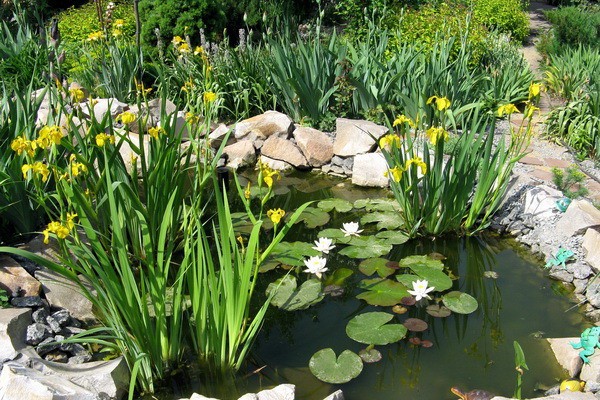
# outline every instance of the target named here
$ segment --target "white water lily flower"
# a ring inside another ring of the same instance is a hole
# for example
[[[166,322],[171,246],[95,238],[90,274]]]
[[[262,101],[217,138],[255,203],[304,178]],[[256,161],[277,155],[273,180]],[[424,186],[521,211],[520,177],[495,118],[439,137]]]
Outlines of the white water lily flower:
[[[336,247],[335,246],[332,239],[324,237],[320,237],[317,241],[314,242],[316,246],[312,247],[312,248],[325,254],[328,254],[330,250],[331,250]]]
[[[434,290],[434,287],[428,287],[428,280],[417,280],[412,282],[413,288],[415,290],[407,290],[411,295],[415,296],[415,300],[418,301],[424,298],[431,299],[428,293]]]
[[[322,257],[317,256],[313,256],[308,259],[303,261],[307,268],[304,272],[310,273],[316,275],[320,279],[322,275],[328,269],[325,267],[326,263],[326,259]]]
[[[364,230],[358,230],[359,226],[358,222],[350,222],[348,223],[344,223],[342,228],[341,229],[345,236],[360,236],[359,234]]]

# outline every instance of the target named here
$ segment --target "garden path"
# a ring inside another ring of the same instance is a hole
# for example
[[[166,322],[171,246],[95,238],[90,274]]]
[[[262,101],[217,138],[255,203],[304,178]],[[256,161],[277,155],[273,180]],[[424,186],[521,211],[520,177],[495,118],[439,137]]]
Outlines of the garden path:
[[[570,151],[565,147],[544,137],[545,129],[545,118],[552,108],[561,104],[563,100],[552,97],[548,92],[542,92],[540,103],[540,114],[534,119],[535,125],[535,132],[530,148],[530,153],[520,161],[514,171],[518,174],[526,174],[543,183],[552,185],[552,174],[551,170],[553,167],[564,168],[576,163],[582,171],[589,177],[584,183],[589,191],[588,197],[595,201],[600,201],[600,168],[592,161],[579,162]],[[529,8],[530,34],[520,50],[538,79],[544,76],[541,68],[542,56],[537,50],[536,45],[545,31],[549,30],[551,26],[544,16],[543,11],[554,7],[543,1],[531,1]],[[511,122],[517,129],[523,120],[514,114]]]

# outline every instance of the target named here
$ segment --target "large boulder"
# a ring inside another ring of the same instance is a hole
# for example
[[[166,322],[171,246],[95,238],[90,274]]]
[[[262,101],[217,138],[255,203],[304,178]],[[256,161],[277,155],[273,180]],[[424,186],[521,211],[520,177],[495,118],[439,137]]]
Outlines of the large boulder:
[[[388,128],[381,126],[369,121],[338,118],[336,121],[336,136],[333,145],[333,153],[339,156],[346,157],[371,152],[376,146],[377,140],[388,132]]]
[[[592,268],[596,272],[600,271],[600,233],[597,229],[588,228],[583,237],[582,249],[583,248],[585,252],[585,260]]]
[[[34,278],[18,263],[10,257],[4,255],[0,255],[0,288],[6,291],[15,297],[20,296],[36,296],[40,294],[41,284]]]
[[[556,206],[556,201],[563,197],[561,192],[545,185],[540,185],[529,190],[525,194],[525,198],[523,214],[529,214],[536,219],[543,219],[551,217],[559,212]]]
[[[27,308],[4,308],[0,310],[0,365],[8,360],[13,360],[18,354],[18,352],[26,346],[24,341],[28,325],[32,323],[32,318],[31,309]]]
[[[128,108],[128,104],[120,102],[117,98],[99,98],[91,100],[80,104],[81,110],[84,116],[91,118],[93,114],[96,121],[102,121],[108,112],[110,114],[113,120]]]
[[[566,211],[556,225],[556,232],[560,235],[567,238],[577,235],[584,234],[588,228],[595,227],[600,227],[600,212],[590,201],[584,200],[573,200]]]
[[[284,161],[292,165],[297,168],[304,169],[308,168],[308,162],[298,147],[288,140],[280,138],[276,136],[270,136],[264,143],[261,149],[261,154],[272,159]]]
[[[307,160],[310,166],[315,167],[320,167],[330,162],[333,156],[333,140],[326,134],[318,130],[308,127],[303,127],[299,126],[293,131],[293,135],[299,148]]]
[[[293,121],[286,115],[276,111],[268,111],[264,113],[239,122],[235,126],[234,135],[237,140],[244,139],[252,133],[253,137],[247,139],[265,139],[271,136],[276,136],[285,139],[289,138],[293,128]]]
[[[250,393],[246,394],[237,400],[294,400],[295,396],[295,386],[291,384],[281,384],[272,389],[260,391],[259,393],[255,394]]]
[[[385,174],[388,170],[388,165],[382,153],[368,153],[366,154],[360,154],[354,157],[354,162],[352,172],[352,182],[354,185],[370,187],[384,187],[388,186],[388,179]]]
[[[256,162],[256,151],[252,141],[248,140],[243,140],[227,146],[223,150],[223,154],[226,154],[228,157],[228,161],[227,165],[233,169],[236,169],[252,165]]]
[[[576,376],[580,373],[583,363],[578,350],[574,349],[570,342],[578,342],[580,338],[574,337],[572,338],[548,338],[547,340],[549,343],[552,351],[560,365],[567,371],[568,375],[572,377]]]

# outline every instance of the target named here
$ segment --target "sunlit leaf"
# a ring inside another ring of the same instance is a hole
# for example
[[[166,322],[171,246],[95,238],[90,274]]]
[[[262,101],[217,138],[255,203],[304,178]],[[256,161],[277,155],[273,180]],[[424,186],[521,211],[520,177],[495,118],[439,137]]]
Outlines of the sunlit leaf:
[[[397,276],[398,281],[399,281],[408,287],[412,288],[412,282],[416,280],[428,280],[428,287],[434,287],[435,291],[442,292],[452,287],[452,280],[448,277],[444,271],[430,268],[421,264],[415,263],[410,266],[410,269],[416,274],[402,274]]]
[[[411,296],[408,292],[408,288],[402,284],[389,279],[379,278],[375,278],[373,279],[365,279],[360,282],[359,287],[365,291],[356,296],[359,299],[361,299],[372,305],[389,306],[395,305],[401,302],[404,297]]]
[[[330,220],[330,215],[326,212],[314,207],[307,207],[301,214],[298,219],[296,223],[303,222],[306,226],[306,227],[311,229],[327,224]]]
[[[320,350],[313,355],[309,362],[309,369],[317,379],[327,383],[336,384],[346,383],[356,377],[361,373],[363,366],[361,358],[355,353],[349,350],[344,350],[337,358],[335,352],[330,348]]]
[[[331,199],[326,199],[318,202],[317,207],[322,210],[326,212],[330,212],[334,209],[339,212],[343,213],[351,211],[353,207],[352,203],[346,200],[337,198],[333,198]]]
[[[267,296],[275,291],[270,304],[285,310],[290,311],[305,309],[321,301],[323,298],[321,291],[322,286],[320,281],[315,279],[310,279],[306,281],[297,289],[297,282],[295,277],[290,275],[287,275],[269,284],[266,290]]]
[[[385,259],[381,258],[370,258],[362,261],[359,265],[359,269],[364,275],[370,276],[375,273],[379,276],[384,278],[394,273],[395,271],[394,269],[387,266],[389,261]]]
[[[350,242],[350,246],[346,247],[337,253],[352,258],[363,258],[363,259],[387,255],[392,249],[392,245],[386,244],[377,239],[373,236],[369,236],[365,237],[353,237]]]
[[[402,226],[403,221],[398,212],[372,212],[366,214],[362,216],[360,220],[361,224],[377,223],[377,229],[381,230],[385,229],[390,230],[396,229]]]
[[[400,208],[396,200],[389,199],[359,199],[354,202],[354,208],[361,209],[365,208],[365,211],[370,212],[376,211],[385,212],[399,211]]]
[[[477,300],[468,294],[457,291],[452,291],[442,296],[442,300],[445,306],[454,312],[461,314],[468,314],[474,312],[478,308],[478,304]]]
[[[393,314],[382,312],[368,312],[370,313],[360,314],[350,320],[346,327],[346,334],[352,339],[360,343],[378,345],[384,345],[396,342],[404,338],[407,332],[407,328],[400,324],[387,324],[394,318]]]
[[[261,267],[261,272],[264,272],[266,267],[270,267],[274,262],[276,265],[281,264],[293,266],[304,266],[304,260],[309,257],[313,256],[317,256],[321,254],[319,251],[313,249],[314,244],[303,242],[279,242],[274,248]]]
[[[378,350],[374,348],[367,348],[359,351],[358,355],[360,356],[364,363],[372,363],[379,362],[382,358],[381,352]]]
[[[384,243],[394,245],[398,245],[403,244],[409,240],[409,237],[405,234],[399,231],[389,230],[385,230],[377,233],[375,236],[377,238],[383,240]]]
[[[444,264],[440,260],[432,259],[427,256],[423,255],[412,255],[414,256],[409,256],[402,259],[399,263],[401,267],[412,268],[413,265],[419,265],[430,268],[441,270],[444,268]]]
[[[434,317],[438,317],[442,318],[447,317],[451,315],[451,311],[447,307],[438,305],[439,304],[433,304],[426,307],[426,312],[430,315]]]
[[[328,276],[324,283],[326,286],[331,285],[342,286],[346,280],[348,278],[353,275],[354,271],[348,268],[343,268],[343,267],[335,270],[332,274]]]

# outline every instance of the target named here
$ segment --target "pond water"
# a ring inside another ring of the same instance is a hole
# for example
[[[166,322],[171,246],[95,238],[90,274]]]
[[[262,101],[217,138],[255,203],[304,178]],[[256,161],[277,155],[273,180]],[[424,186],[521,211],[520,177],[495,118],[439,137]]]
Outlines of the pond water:
[[[434,346],[427,348],[412,345],[406,339],[386,346],[377,346],[383,357],[379,363],[365,365],[359,377],[344,385],[330,385],[317,380],[308,369],[309,360],[316,351],[330,347],[338,354],[346,348],[357,353],[366,346],[349,339],[344,330],[349,320],[359,313],[391,310],[369,305],[355,297],[360,291],[353,284],[365,277],[356,269],[360,261],[332,253],[328,260],[330,271],[341,266],[355,270],[347,291],[340,297],[330,297],[306,310],[290,312],[272,308],[255,345],[245,377],[220,383],[189,373],[185,379],[171,383],[174,398],[189,396],[193,391],[225,400],[234,399],[246,392],[256,392],[283,382],[296,384],[297,398],[303,400],[321,400],[337,389],[342,389],[347,400],[440,399],[457,399],[449,390],[453,385],[466,389],[484,389],[503,396],[512,397],[516,381],[513,341],[518,341],[523,349],[529,369],[523,376],[523,398],[540,396],[535,387],[554,385],[565,376],[552,355],[544,338],[551,337],[577,336],[587,325],[568,298],[560,284],[545,278],[541,263],[510,241],[486,235],[482,237],[464,239],[454,238],[415,240],[396,246],[386,258],[394,261],[410,255],[425,255],[434,252],[446,256],[444,263],[458,279],[454,280],[454,289],[471,294],[480,304],[474,313],[467,315],[453,314],[446,318],[433,318],[421,307],[410,307],[409,313],[395,317],[400,323],[408,317],[418,317],[428,322],[430,328],[419,334],[409,332],[408,337],[417,336],[432,342]],[[289,192],[281,188],[281,195],[271,201],[270,206],[290,210],[307,200],[338,197],[354,200],[358,198],[382,196],[382,192],[343,187],[334,180],[318,180],[311,183],[293,177],[288,179]],[[299,226],[287,240],[314,241],[320,228],[312,229]],[[343,222],[352,221],[355,216],[335,213],[326,227],[340,227]],[[281,271],[272,271],[261,276],[267,283],[283,275]]]

